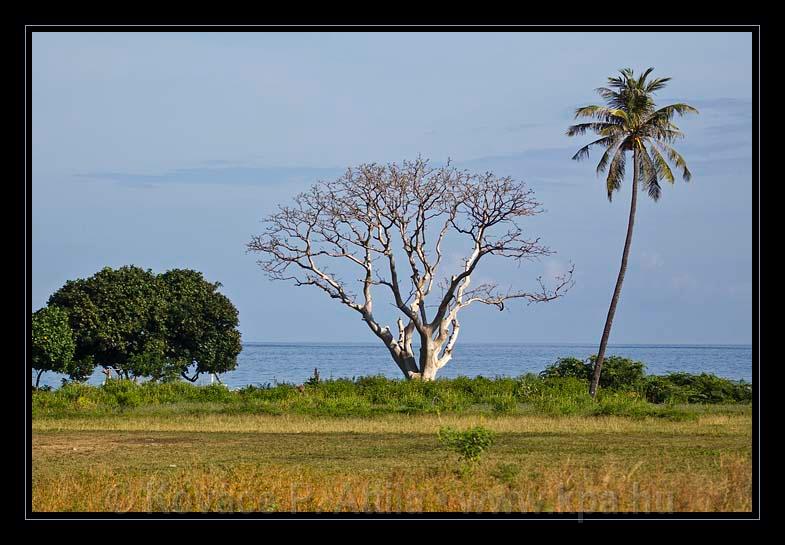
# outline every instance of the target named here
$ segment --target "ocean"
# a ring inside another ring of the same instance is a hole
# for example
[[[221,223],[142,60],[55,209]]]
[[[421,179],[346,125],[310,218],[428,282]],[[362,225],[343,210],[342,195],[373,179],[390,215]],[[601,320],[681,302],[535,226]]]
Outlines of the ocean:
[[[276,343],[250,342],[243,345],[236,370],[221,375],[221,381],[232,388],[281,383],[302,383],[312,375],[315,367],[322,378],[348,378],[372,375],[382,375],[392,378],[403,378],[400,372],[381,343]],[[441,369],[437,377],[478,376],[517,376],[528,373],[537,373],[561,357],[572,356],[584,359],[597,352],[597,344],[503,344],[457,343],[453,360]],[[669,372],[710,373],[726,378],[751,382],[753,365],[751,345],[628,345],[609,345],[606,355],[617,355],[644,362],[647,374],[665,374]],[[40,384],[59,387],[62,375],[44,373]],[[105,375],[97,368],[88,382],[92,384],[102,384]],[[201,376],[197,384],[210,384],[210,376]]]

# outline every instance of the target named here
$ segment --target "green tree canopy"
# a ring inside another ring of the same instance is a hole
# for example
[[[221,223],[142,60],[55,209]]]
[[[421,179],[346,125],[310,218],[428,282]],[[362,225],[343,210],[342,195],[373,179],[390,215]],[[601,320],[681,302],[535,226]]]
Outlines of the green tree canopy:
[[[81,378],[81,371],[79,367],[74,364],[73,358],[76,346],[73,333],[69,325],[67,312],[57,307],[45,307],[33,313],[31,325],[32,348],[31,352],[32,368],[38,371],[35,385],[37,389],[42,372],[51,371],[71,375],[72,377]]]
[[[93,361],[99,365],[114,368],[126,376],[144,376],[149,374],[145,368],[151,358],[162,360],[164,356],[162,349],[164,302],[156,277],[151,271],[132,266],[125,266],[118,269],[106,267],[87,279],[70,280],[49,298],[48,305],[67,309],[71,327],[76,337],[76,347],[75,360],[82,362]]]
[[[588,105],[576,109],[574,117],[591,119],[591,121],[569,126],[567,136],[577,136],[592,132],[600,137],[579,149],[572,159],[580,160],[588,157],[591,149],[596,147],[604,150],[596,169],[598,175],[607,171],[606,184],[607,196],[610,201],[614,192],[620,189],[625,174],[626,152],[634,152],[636,159],[634,170],[635,180],[639,182],[653,200],[658,200],[661,194],[660,180],[665,180],[674,184],[675,177],[668,161],[680,170],[684,181],[691,180],[691,173],[684,158],[670,145],[684,136],[680,129],[672,121],[675,116],[682,116],[688,113],[699,113],[689,104],[677,103],[657,108],[653,95],[657,91],[663,89],[671,77],[647,79],[654,68],[649,68],[636,78],[631,68],[623,68],[618,76],[608,78],[608,87],[600,87],[596,91],[605,101],[605,105]]]
[[[106,267],[89,278],[69,281],[50,297],[48,304],[66,311],[75,342],[74,358],[82,368],[98,365],[115,369],[125,377],[149,377],[155,380],[167,380],[179,375],[194,381],[202,373],[220,373],[234,369],[241,349],[237,310],[228,298],[217,292],[220,283],[208,283],[198,271],[176,269],[159,275],[135,266],[125,266],[118,269]],[[188,375],[191,366],[193,376]]]
[[[189,380],[196,380],[201,373],[220,373],[232,370],[237,366],[237,357],[241,349],[240,334],[238,330],[238,311],[227,297],[217,291],[221,284],[207,282],[199,271],[180,269],[173,269],[159,276],[166,294],[167,308],[165,323],[167,348],[170,359],[176,362],[181,375]],[[192,378],[186,374],[191,363],[195,366]]]

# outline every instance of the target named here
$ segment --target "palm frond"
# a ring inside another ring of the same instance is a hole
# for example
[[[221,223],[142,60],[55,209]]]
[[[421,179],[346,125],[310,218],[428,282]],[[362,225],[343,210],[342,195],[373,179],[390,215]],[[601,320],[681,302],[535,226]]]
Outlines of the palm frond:
[[[619,95],[620,94],[606,87],[600,87],[595,90],[601,97],[607,101],[614,98],[618,98]]]
[[[626,85],[626,79],[621,77],[608,77],[608,86],[614,88],[623,89]]]
[[[572,158],[574,160],[578,161],[588,157],[591,148],[597,146],[604,146],[606,147],[612,144],[613,141],[619,137],[617,136],[607,136],[594,141],[580,148]]]
[[[620,136],[616,136],[614,142],[609,143],[603,155],[598,164],[596,169],[597,175],[605,172],[608,163],[610,159],[616,152],[619,147],[623,147],[626,141],[627,140]]]
[[[565,133],[569,136],[573,136],[585,134],[585,133],[590,131],[605,136],[616,133],[621,132],[621,126],[612,123],[600,122],[592,122],[590,123],[583,123],[570,126]]]
[[[640,182],[643,188],[647,190],[648,196],[655,201],[659,200],[661,193],[661,188],[658,182],[658,172],[651,158],[643,145],[635,152],[638,154],[639,174]]]
[[[691,173],[688,168],[687,164],[683,157],[674,149],[670,146],[659,140],[655,140],[656,145],[659,147],[678,168],[682,169],[682,177],[685,182],[689,182],[691,179]]]
[[[576,109],[575,114],[575,118],[584,117],[594,118],[608,123],[621,124],[619,123],[627,121],[627,115],[623,110],[616,108],[609,108],[606,106],[590,105],[582,107]]]
[[[643,88],[643,84],[645,83],[646,79],[648,76],[654,69],[653,67],[650,67],[640,75],[637,83],[638,87]]]
[[[674,126],[673,125],[667,126],[659,126],[647,124],[646,126],[642,127],[641,132],[643,136],[663,142],[667,142],[670,143],[680,139],[684,138],[684,133]]]
[[[621,187],[621,183],[624,177],[626,160],[624,147],[620,146],[616,151],[610,164],[607,178],[606,179],[606,184],[608,200],[612,202],[612,194]]]
[[[660,108],[653,113],[652,116],[660,117],[668,120],[672,119],[673,115],[676,114],[682,116],[688,113],[693,113],[697,114],[699,113],[697,109],[685,103],[676,103]]]
[[[646,93],[652,93],[657,91],[665,87],[667,82],[671,80],[670,76],[663,78],[657,78],[649,82],[644,89]]]
[[[655,145],[650,145],[650,151],[657,169],[659,178],[667,180],[671,183],[675,182],[674,176],[667,162]]]

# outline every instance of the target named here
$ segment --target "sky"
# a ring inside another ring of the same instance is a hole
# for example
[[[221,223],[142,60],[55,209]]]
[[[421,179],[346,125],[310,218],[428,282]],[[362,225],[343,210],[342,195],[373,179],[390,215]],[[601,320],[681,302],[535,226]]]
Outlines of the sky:
[[[337,177],[346,167],[371,162],[399,162],[421,155],[440,165],[449,158],[457,167],[521,179],[532,189],[545,212],[520,224],[556,252],[536,262],[516,265],[499,258],[481,264],[476,275],[515,287],[530,288],[539,274],[548,281],[574,264],[574,287],[560,300],[541,304],[512,303],[502,312],[482,305],[462,311],[461,342],[598,343],[621,259],[629,205],[630,178],[610,203],[595,170],[598,154],[578,163],[570,158],[590,137],[566,137],[576,107],[601,101],[594,91],[620,68],[655,69],[653,75],[673,78],[656,96],[658,105],[684,100],[701,112],[675,121],[687,135],[677,145],[694,173],[690,183],[665,184],[659,203],[640,193],[629,266],[611,334],[612,344],[748,344],[752,338],[752,37],[750,33],[100,33],[34,33],[32,43],[32,309],[43,307],[49,296],[69,279],[88,277],[105,266],[135,265],[158,272],[180,267],[201,270],[238,307],[243,340],[279,342],[373,342],[375,338],[354,312],[337,304],[320,291],[268,280],[244,245],[262,229],[262,218],[319,180]],[[454,244],[449,263],[456,267],[465,248]]]

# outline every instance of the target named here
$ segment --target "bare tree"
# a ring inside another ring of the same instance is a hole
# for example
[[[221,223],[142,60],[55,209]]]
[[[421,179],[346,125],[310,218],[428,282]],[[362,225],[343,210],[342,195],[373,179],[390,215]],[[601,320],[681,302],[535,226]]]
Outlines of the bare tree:
[[[290,281],[299,286],[314,286],[360,314],[373,333],[382,341],[406,378],[434,379],[436,372],[451,360],[460,329],[458,312],[475,303],[491,305],[503,310],[507,300],[521,299],[531,303],[558,299],[572,284],[572,269],[557,279],[555,288],[548,290],[540,277],[536,291],[503,290],[494,282],[471,287],[471,277],[481,260],[492,255],[520,261],[552,254],[537,238],[526,238],[517,220],[542,212],[530,189],[508,177],[500,178],[490,173],[474,174],[447,166],[436,169],[420,158],[401,164],[366,164],[350,169],[335,181],[321,182],[296,197],[292,206],[282,207],[266,219],[264,233],[253,237],[247,249],[265,255],[258,263],[271,279]],[[443,243],[449,232],[465,239],[471,248],[461,267],[448,276],[439,274],[444,255]],[[373,295],[376,288],[388,290],[397,310],[397,336],[374,318]],[[355,292],[332,267],[342,261],[357,270],[359,289]],[[419,337],[419,358],[415,358],[413,340]],[[433,293],[437,304],[427,307],[426,298]],[[403,263],[396,262],[397,253]]]

